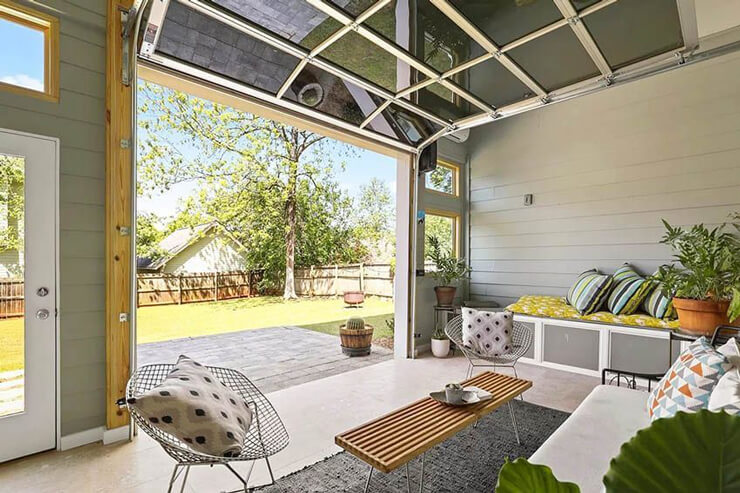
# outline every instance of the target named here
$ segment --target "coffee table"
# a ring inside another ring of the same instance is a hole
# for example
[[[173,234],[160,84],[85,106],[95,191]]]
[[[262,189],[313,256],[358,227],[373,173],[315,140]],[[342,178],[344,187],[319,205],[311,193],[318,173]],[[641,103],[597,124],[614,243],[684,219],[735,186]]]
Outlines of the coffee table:
[[[368,464],[370,468],[364,491],[367,493],[374,469],[386,473],[390,472],[401,466],[406,465],[407,490],[411,491],[408,462],[421,455],[421,470],[419,484],[419,492],[423,489],[425,452],[429,450],[503,405],[507,403],[517,441],[521,444],[511,401],[532,386],[532,382],[488,371],[462,382],[462,386],[476,386],[493,394],[493,398],[477,404],[461,407],[450,406],[438,402],[430,397],[426,397],[369,422],[340,434],[335,437],[336,444]]]

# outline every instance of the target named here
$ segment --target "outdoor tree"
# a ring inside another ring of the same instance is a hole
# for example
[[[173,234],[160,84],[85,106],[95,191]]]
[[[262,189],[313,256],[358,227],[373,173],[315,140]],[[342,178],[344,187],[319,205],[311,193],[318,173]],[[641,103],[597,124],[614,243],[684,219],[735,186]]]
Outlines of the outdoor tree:
[[[183,204],[183,214],[177,219],[181,226],[189,221],[215,220],[238,240],[253,265],[265,268],[267,279],[278,285],[283,277],[284,298],[296,298],[294,271],[296,261],[316,263],[347,261],[357,250],[347,218],[352,203],[334,181],[334,169],[344,165],[339,159],[351,152],[351,147],[328,140],[314,133],[148,83],[143,83],[139,90],[141,138],[139,152],[139,192],[145,194],[167,190],[176,185],[189,182],[197,185],[197,192]]]
[[[394,227],[395,223],[395,206],[392,194],[387,184],[377,178],[372,178],[367,184],[362,186],[356,209],[356,228],[358,228],[358,236],[363,238],[367,247],[372,249],[376,252],[381,252],[393,247],[395,243]]]
[[[24,227],[23,223],[24,211],[24,162],[22,158],[0,155],[0,252],[14,252],[21,255],[24,249]],[[17,265],[7,265],[9,271],[20,267]]]
[[[136,254],[138,258],[155,259],[160,258],[167,253],[158,245],[165,236],[165,232],[161,230],[159,226],[161,220],[155,213],[138,213],[137,218],[136,243]]]

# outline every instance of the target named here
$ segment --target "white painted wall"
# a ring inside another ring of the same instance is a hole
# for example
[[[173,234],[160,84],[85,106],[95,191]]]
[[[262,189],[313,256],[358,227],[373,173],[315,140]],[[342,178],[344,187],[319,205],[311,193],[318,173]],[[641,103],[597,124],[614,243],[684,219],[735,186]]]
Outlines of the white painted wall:
[[[474,297],[507,304],[524,294],[563,295],[579,272],[595,266],[609,271],[629,260],[646,274],[670,259],[671,251],[658,243],[663,231],[661,217],[675,224],[688,225],[700,222],[716,224],[726,220],[732,211],[740,211],[740,84],[740,54],[732,54],[474,129],[469,146],[471,161],[471,240],[473,273],[470,287]],[[524,207],[523,195],[534,193],[534,206]]]
[[[218,272],[238,270],[247,270],[247,263],[239,251],[239,247],[234,242],[222,235],[208,235],[198,240],[168,262],[164,269],[165,273],[210,272]]]

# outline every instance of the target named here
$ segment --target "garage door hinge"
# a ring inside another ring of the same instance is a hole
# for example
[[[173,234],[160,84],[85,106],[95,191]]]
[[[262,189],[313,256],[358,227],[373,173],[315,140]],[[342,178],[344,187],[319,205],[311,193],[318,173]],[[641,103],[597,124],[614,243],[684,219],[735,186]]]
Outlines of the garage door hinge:
[[[123,313],[119,313],[119,322],[121,323],[125,323],[130,321],[130,315],[131,314],[122,312]]]
[[[129,139],[121,139],[120,143],[120,147],[123,149],[127,149],[130,148],[131,144],[131,140]]]

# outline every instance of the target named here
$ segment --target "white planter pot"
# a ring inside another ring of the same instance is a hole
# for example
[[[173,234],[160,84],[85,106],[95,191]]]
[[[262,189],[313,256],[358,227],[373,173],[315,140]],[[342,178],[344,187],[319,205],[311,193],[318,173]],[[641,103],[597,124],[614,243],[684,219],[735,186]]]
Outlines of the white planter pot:
[[[448,356],[450,349],[450,341],[447,339],[431,339],[431,349],[434,356],[440,358],[444,358]]]

